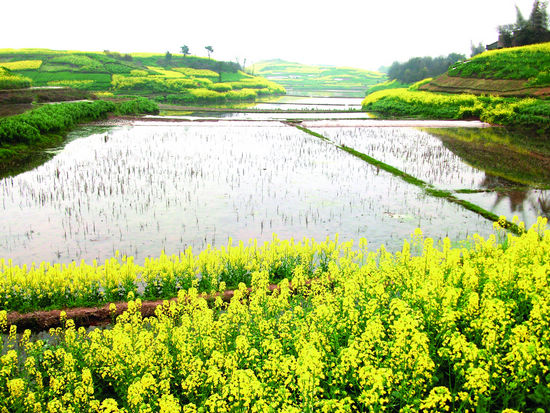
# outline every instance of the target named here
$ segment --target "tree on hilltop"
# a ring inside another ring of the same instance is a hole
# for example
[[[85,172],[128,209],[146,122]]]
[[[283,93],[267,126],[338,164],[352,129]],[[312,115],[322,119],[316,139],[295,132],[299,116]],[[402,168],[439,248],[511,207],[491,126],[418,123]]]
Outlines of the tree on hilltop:
[[[211,54],[214,51],[212,46],[205,46],[205,50],[206,49],[208,53],[208,57],[210,58]]]
[[[190,51],[188,46],[187,45],[183,45],[182,47],[181,45],[181,51],[184,56],[185,57],[190,54]]]
[[[533,6],[529,19],[526,20],[517,6],[516,7],[517,16],[515,24],[503,25],[498,27],[499,35],[499,47],[504,47],[521,46],[550,41],[550,32],[547,27],[549,23],[547,10],[548,2],[546,1],[535,0]]]
[[[548,19],[547,8],[548,4],[547,1],[542,1],[536,0],[534,3],[531,14],[529,19],[529,23],[532,29],[536,32],[541,32],[548,31]]]

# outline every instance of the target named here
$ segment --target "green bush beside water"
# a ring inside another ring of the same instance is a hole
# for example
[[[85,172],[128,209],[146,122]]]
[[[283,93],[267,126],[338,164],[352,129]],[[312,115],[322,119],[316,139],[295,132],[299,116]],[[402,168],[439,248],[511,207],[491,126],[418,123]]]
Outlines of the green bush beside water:
[[[158,114],[159,110],[158,105],[154,102],[146,98],[139,97],[128,101],[125,101],[116,103],[116,113],[123,115],[152,114]]]
[[[93,102],[80,102],[45,105],[25,113],[0,120],[0,146],[18,144],[33,145],[41,142],[46,134],[62,132],[81,122],[104,118],[109,113],[117,112],[121,114],[152,113],[158,113],[158,105],[142,97],[134,100],[117,103],[101,100]]]

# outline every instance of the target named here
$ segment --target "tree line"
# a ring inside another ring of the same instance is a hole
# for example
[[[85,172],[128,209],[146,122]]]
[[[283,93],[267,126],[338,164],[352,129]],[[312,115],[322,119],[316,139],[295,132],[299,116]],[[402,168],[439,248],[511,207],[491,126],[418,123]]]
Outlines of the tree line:
[[[388,77],[391,79],[395,79],[402,83],[408,84],[416,82],[426,78],[438,76],[446,72],[451,65],[455,63],[466,59],[465,55],[456,53],[452,53],[447,56],[431,57],[414,57],[404,63],[395,62],[388,68]]]

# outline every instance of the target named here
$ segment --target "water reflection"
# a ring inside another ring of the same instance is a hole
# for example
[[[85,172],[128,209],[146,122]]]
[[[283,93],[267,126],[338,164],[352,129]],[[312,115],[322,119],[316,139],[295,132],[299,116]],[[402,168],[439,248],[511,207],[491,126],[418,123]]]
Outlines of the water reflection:
[[[273,231],[283,238],[313,237],[320,240],[338,233],[344,239],[366,237],[373,249],[383,243],[395,251],[419,225],[429,237],[461,239],[476,232],[486,235],[492,231],[490,223],[476,215],[444,200],[428,197],[420,190],[345,153],[334,146],[284,124],[246,122],[160,123],[153,125],[146,123],[114,128],[74,140],[49,162],[29,172],[0,180],[0,257],[11,258],[17,263],[47,260],[57,262],[85,259],[104,259],[113,255],[116,250],[135,256],[138,263],[148,256],[157,256],[163,248],[170,255],[191,246],[197,250],[209,244],[224,245],[231,236],[235,241],[256,238],[261,242],[271,239]]]

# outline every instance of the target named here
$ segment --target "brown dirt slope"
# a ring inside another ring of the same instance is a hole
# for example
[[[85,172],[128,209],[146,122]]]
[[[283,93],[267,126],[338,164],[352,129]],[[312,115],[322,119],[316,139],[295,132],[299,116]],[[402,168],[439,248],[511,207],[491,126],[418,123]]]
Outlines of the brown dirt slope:
[[[478,95],[492,95],[505,96],[528,97],[546,98],[550,97],[550,87],[531,87],[526,85],[527,80],[482,79],[478,78],[471,78],[453,77],[443,74],[433,80],[429,83],[422,86],[418,89],[433,92],[456,93],[468,93]]]

